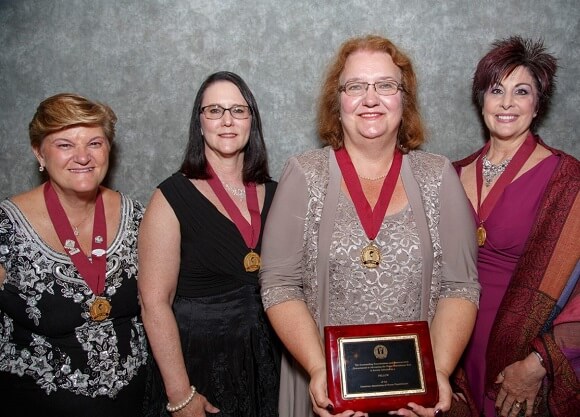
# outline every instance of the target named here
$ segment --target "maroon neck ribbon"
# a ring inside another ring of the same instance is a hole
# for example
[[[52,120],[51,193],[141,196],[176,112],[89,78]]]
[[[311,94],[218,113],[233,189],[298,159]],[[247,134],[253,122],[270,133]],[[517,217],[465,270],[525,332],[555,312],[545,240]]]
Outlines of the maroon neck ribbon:
[[[224,207],[242,236],[243,239],[249,249],[255,249],[259,239],[261,228],[261,219],[257,194],[257,188],[255,183],[244,184],[246,193],[246,201],[248,210],[250,214],[251,223],[247,222],[234,202],[225,189],[219,178],[211,166],[208,161],[207,166],[207,170],[210,177],[206,180]]]
[[[343,177],[359,218],[367,236],[371,241],[375,239],[379,231],[395,188],[400,173],[402,162],[402,154],[398,148],[395,148],[394,156],[391,166],[382,186],[377,203],[373,210],[363,192],[362,186],[357,173],[350,157],[345,147],[335,150],[336,158]]]
[[[103,199],[100,190],[97,193],[93,226],[93,230],[91,254],[90,258],[85,255],[82,250],[62,205],[50,181],[46,181],[44,188],[44,198],[48,213],[60,241],[79,273],[95,295],[99,295],[104,291],[106,278],[106,256],[107,234],[106,222]]]
[[[482,159],[487,153],[490,147],[490,140],[483,148],[476,162],[476,176],[477,198],[477,215],[480,225],[486,221],[505,189],[512,181],[529,158],[535,149],[537,142],[532,133],[529,133],[524,142],[517,151],[503,173],[499,177],[482,203],[481,196],[483,184],[483,177],[482,173],[483,163]]]

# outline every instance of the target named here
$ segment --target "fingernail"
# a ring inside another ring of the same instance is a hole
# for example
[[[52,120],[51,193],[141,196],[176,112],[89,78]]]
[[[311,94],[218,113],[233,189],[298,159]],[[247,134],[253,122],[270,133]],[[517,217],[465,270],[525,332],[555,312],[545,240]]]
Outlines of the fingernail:
[[[442,415],[443,414],[441,409],[436,409],[434,413],[435,417],[441,417]]]

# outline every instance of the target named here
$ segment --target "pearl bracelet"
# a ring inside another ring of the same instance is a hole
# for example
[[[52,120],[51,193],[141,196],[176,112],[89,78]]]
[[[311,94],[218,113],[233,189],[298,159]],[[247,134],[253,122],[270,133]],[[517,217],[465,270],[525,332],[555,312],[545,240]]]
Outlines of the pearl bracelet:
[[[541,366],[544,367],[544,361],[542,357],[537,351],[533,350],[531,352],[536,355],[538,359]]]
[[[169,402],[166,406],[166,410],[171,413],[172,413],[176,412],[186,407],[192,400],[196,392],[196,390],[195,386],[191,385],[191,392],[189,396],[183,401],[175,406],[171,406]]]

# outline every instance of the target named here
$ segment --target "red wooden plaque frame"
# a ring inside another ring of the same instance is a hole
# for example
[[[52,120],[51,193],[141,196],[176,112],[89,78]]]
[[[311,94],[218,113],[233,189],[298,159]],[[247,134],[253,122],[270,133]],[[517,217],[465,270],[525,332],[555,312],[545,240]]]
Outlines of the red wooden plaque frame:
[[[324,327],[325,340],[328,396],[334,406],[333,414],[348,410],[368,412],[384,412],[406,407],[410,401],[426,407],[434,407],[438,398],[438,387],[428,325],[426,321],[361,325],[329,326]],[[364,372],[376,379],[375,372],[382,379],[380,384],[359,385],[358,389],[349,390],[347,382],[347,370],[353,372],[353,365],[364,378]],[[347,360],[344,353],[348,346],[365,350],[373,347],[373,363],[355,364],[356,360]],[[405,381],[400,381],[401,375],[410,375],[404,372],[411,372],[413,383],[405,389]],[[405,357],[393,359],[389,357],[391,351],[397,351],[403,348]]]

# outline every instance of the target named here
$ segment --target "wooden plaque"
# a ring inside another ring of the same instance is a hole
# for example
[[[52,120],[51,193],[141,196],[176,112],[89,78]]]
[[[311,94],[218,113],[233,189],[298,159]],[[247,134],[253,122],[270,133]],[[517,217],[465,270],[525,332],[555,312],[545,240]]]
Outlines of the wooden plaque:
[[[329,398],[334,405],[334,414],[348,410],[368,412],[383,412],[396,410],[412,402],[428,407],[434,407],[438,398],[438,387],[428,325],[425,321],[363,325],[328,326],[324,327],[328,392]]]

